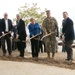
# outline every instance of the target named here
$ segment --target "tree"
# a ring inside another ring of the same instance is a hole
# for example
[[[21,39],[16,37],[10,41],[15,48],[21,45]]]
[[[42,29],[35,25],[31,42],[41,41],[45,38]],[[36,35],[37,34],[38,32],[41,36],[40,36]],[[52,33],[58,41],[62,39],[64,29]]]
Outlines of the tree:
[[[19,11],[19,12],[22,17],[23,20],[25,20],[27,26],[30,21],[30,18],[34,18],[36,21],[36,23],[37,21],[40,25],[45,17],[45,12],[42,12],[40,8],[38,6],[37,8],[37,3],[32,3],[32,6],[28,5],[30,4],[25,4],[25,6],[23,6],[17,10]]]

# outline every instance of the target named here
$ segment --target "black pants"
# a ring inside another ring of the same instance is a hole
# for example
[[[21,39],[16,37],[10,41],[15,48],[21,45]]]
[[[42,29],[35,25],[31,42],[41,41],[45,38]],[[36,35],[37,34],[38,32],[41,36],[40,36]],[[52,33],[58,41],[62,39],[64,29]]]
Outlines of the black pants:
[[[65,48],[67,52],[67,58],[68,60],[72,60],[73,58],[73,53],[72,46],[71,46],[73,43],[72,39],[71,41],[65,41]]]
[[[11,40],[9,36],[10,35],[7,35],[1,38],[1,40],[2,50],[4,54],[6,54],[5,43],[5,39],[7,43],[7,47],[9,55],[11,55],[12,50],[11,45]]]
[[[46,48],[45,43],[43,43],[44,47],[44,52],[46,52]]]
[[[39,41],[39,53],[41,48],[41,52],[43,52],[43,49],[42,45],[43,45],[42,41]]]
[[[12,39],[12,50],[16,50],[17,48],[17,42],[14,42],[14,39]]]
[[[39,49],[39,41],[35,40],[36,39],[31,39],[31,43],[32,55],[33,59],[34,57],[38,57]]]
[[[26,48],[26,44],[25,43],[20,41],[21,42],[17,42],[17,46],[19,51],[20,51],[20,56],[23,57],[24,57],[24,49]]]
[[[1,38],[0,40],[0,49],[1,47]]]

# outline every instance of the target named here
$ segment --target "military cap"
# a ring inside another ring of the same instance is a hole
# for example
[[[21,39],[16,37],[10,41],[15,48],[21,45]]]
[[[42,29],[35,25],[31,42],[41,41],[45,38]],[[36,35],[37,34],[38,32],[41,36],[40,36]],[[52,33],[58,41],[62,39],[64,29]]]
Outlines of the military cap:
[[[50,13],[50,10],[47,10],[46,13]]]

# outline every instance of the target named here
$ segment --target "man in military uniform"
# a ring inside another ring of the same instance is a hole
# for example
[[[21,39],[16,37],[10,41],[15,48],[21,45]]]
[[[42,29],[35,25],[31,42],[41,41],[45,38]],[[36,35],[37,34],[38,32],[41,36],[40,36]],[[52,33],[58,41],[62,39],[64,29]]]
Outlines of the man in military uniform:
[[[57,25],[58,25],[56,20],[53,16],[52,18],[51,15],[50,10],[47,10],[46,12],[47,18],[45,18],[42,24],[44,35],[46,35],[52,32],[55,32],[53,34],[44,38],[44,41],[46,46],[46,50],[48,57],[49,60],[50,58],[50,54],[52,51],[52,58],[54,58],[56,49],[56,35],[58,27]]]

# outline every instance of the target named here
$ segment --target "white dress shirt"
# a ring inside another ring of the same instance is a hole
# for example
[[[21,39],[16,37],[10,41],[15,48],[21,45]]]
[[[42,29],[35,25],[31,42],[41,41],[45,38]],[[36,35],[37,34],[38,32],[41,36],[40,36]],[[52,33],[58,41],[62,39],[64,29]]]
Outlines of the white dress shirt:
[[[5,20],[6,29],[5,30],[7,33],[9,31],[8,24],[8,20]]]

